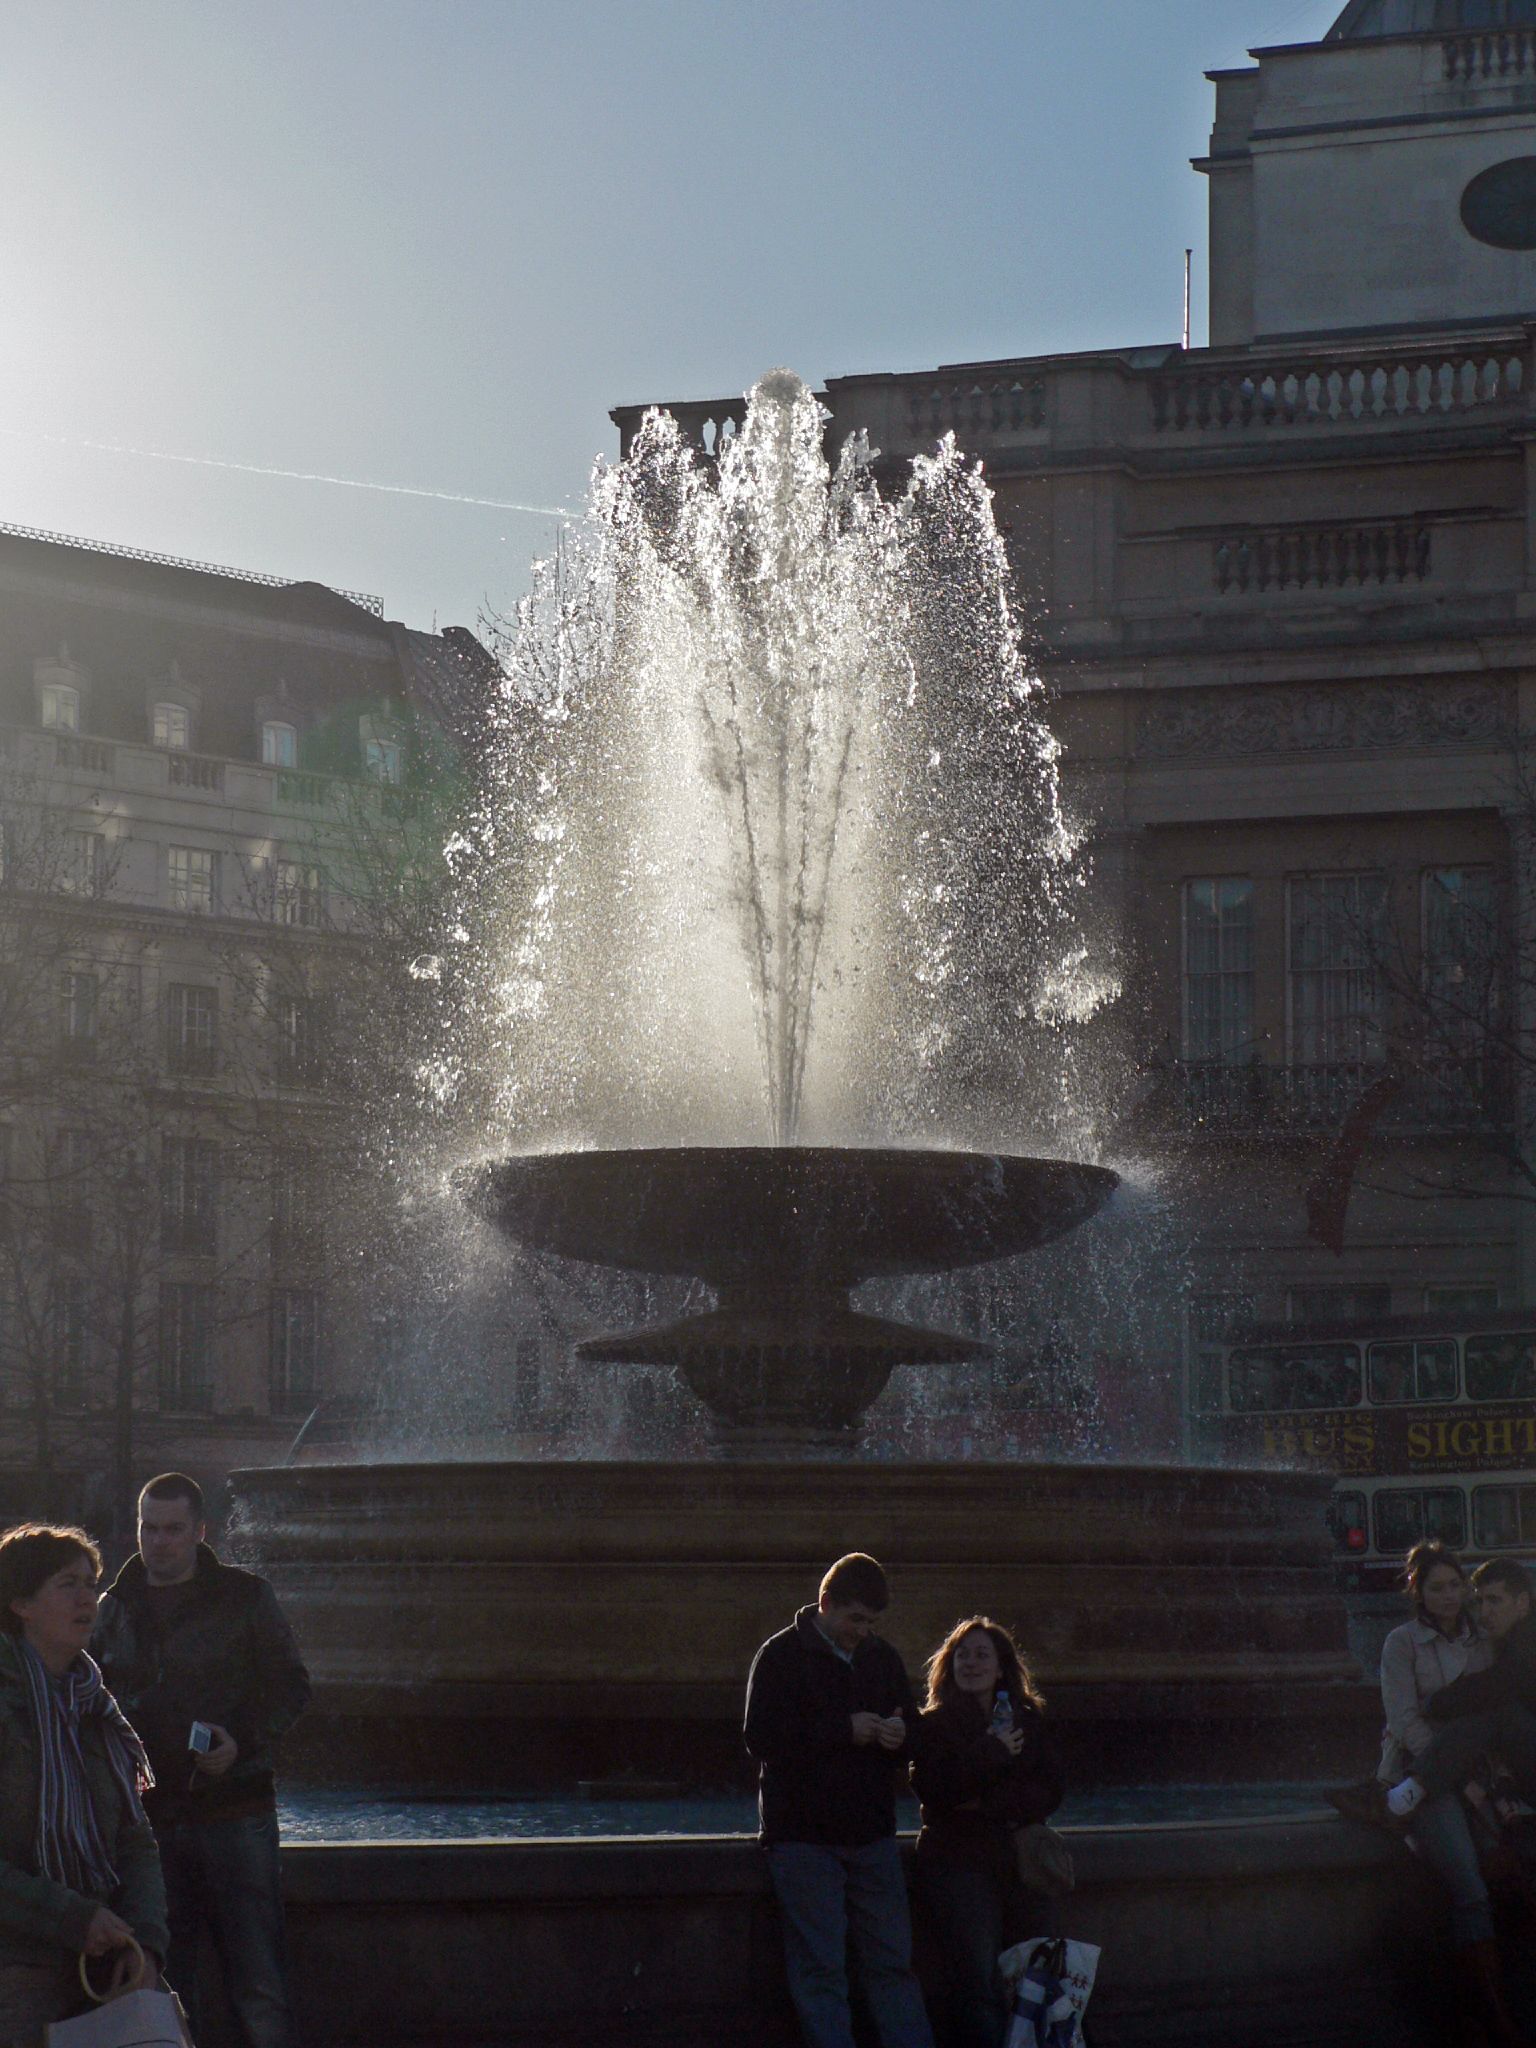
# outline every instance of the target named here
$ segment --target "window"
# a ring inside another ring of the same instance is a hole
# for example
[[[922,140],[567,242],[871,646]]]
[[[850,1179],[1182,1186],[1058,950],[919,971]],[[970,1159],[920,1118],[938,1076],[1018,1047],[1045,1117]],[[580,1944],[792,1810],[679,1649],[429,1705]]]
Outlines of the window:
[[[45,728],[67,733],[77,733],[80,727],[80,693],[74,686],[59,684],[44,684],[41,689],[40,698],[42,723]]]
[[[1305,1346],[1269,1346],[1239,1349],[1230,1354],[1229,1393],[1231,1410],[1238,1413],[1333,1409],[1357,1406],[1361,1399],[1361,1364],[1358,1346],[1347,1344]]]
[[[1499,1310],[1499,1291],[1497,1286],[1431,1286],[1424,1289],[1424,1306],[1426,1311],[1475,1318]]]
[[[1184,920],[1185,995],[1184,1012],[1184,1050],[1186,1059],[1232,1063],[1250,1060],[1254,1047],[1254,997],[1253,884],[1243,879],[1192,880],[1185,885]]]
[[[211,913],[215,907],[216,855],[210,850],[173,846],[168,849],[168,878],[170,907],[177,911],[206,914]]]
[[[1363,1553],[1369,1546],[1367,1503],[1365,1493],[1355,1490],[1335,1491],[1331,1498],[1327,1514],[1328,1527],[1338,1549],[1350,1553]]]
[[[1498,958],[1495,880],[1491,867],[1433,869],[1422,875],[1421,904],[1424,991],[1433,1031],[1446,1048],[1463,1048],[1479,1041],[1495,1011],[1495,986]]]
[[[50,1235],[56,1248],[84,1254],[91,1249],[92,1217],[90,1198],[95,1182],[97,1161],[91,1132],[75,1128],[56,1132],[49,1144],[47,1164]]]
[[[88,830],[69,830],[64,833],[60,842],[57,881],[62,892],[79,896],[95,896],[101,893],[105,868],[103,834]]]
[[[275,864],[274,908],[277,921],[285,925],[315,928],[322,922],[322,890],[320,872],[317,867],[292,860],[280,859]]]
[[[1503,1401],[1536,1399],[1536,1339],[1527,1333],[1468,1335],[1464,1348],[1466,1392],[1469,1401]]]
[[[94,1047],[97,1033],[99,998],[99,979],[94,973],[70,970],[62,974],[60,984],[62,1037],[65,1050],[72,1056],[88,1056]]]
[[[190,719],[188,710],[183,705],[171,702],[162,702],[154,704],[152,720],[153,745],[170,750],[186,750],[190,744]]]
[[[1466,1499],[1460,1488],[1396,1489],[1377,1491],[1374,1501],[1376,1546],[1378,1551],[1399,1556],[1422,1538],[1437,1538],[1459,1550],[1466,1542]]]
[[[217,1055],[217,990],[201,985],[171,984],[166,993],[167,1064],[172,1072],[186,1075],[208,1074],[214,1071]]]
[[[1288,1299],[1288,1320],[1297,1323],[1367,1323],[1379,1321],[1391,1313],[1391,1291],[1389,1286],[1371,1283],[1358,1285],[1327,1285],[1291,1288]]]
[[[284,1289],[274,1292],[271,1302],[269,1368],[269,1397],[273,1413],[306,1409],[313,1404],[318,1388],[319,1338],[319,1296],[310,1289]]]
[[[1475,1486],[1472,1493],[1474,1541],[1475,1548],[1489,1550],[1513,1547],[1536,1547],[1536,1486]]]
[[[1445,1402],[1457,1398],[1457,1348],[1453,1339],[1432,1341],[1416,1340],[1373,1344],[1368,1348],[1369,1396],[1374,1403],[1386,1405],[1416,1402]]]
[[[77,1277],[61,1276],[55,1279],[50,1293],[48,1318],[50,1379],[54,1398],[60,1405],[71,1407],[80,1405],[83,1399],[87,1348],[87,1307],[85,1281]]]
[[[217,1208],[219,1149],[215,1141],[199,1137],[167,1136],[161,1140],[161,1196],[160,1225],[162,1245],[166,1250],[210,1255],[217,1249]]]
[[[1365,873],[1293,879],[1289,891],[1290,1062],[1293,1068],[1316,1071],[1349,1070],[1382,1060],[1381,993],[1378,970],[1386,909],[1386,882],[1381,874]]]
[[[321,1048],[318,1011],[313,999],[303,996],[281,997],[276,1006],[277,1044],[277,1076],[280,1082],[295,1085],[309,1084],[318,1079],[321,1068]]]
[[[1188,1386],[1191,1411],[1196,1414],[1216,1413],[1221,1409],[1222,1375],[1225,1351],[1237,1327],[1253,1318],[1253,1303],[1249,1296],[1229,1293],[1196,1296],[1189,1304],[1187,1323]]]
[[[399,742],[391,739],[370,738],[365,742],[364,751],[365,773],[377,782],[391,786],[399,786],[403,779],[403,753]]]
[[[215,1288],[201,1284],[162,1284],[159,1291],[159,1403],[162,1409],[206,1411],[212,1407],[213,1381],[213,1335],[216,1318]]]
[[[294,768],[297,764],[297,730],[292,724],[279,721],[265,721],[261,728],[261,759],[265,764],[281,768]]]
[[[308,1148],[295,1147],[279,1152],[274,1162],[272,1176],[272,1238],[274,1255],[289,1255],[313,1247],[320,1220],[315,1195],[315,1161]]]

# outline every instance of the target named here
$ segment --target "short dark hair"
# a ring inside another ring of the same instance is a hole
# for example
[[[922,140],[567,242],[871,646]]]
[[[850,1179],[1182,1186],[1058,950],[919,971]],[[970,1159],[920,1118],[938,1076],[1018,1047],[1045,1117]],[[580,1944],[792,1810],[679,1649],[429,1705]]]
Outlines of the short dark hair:
[[[31,1599],[51,1577],[82,1555],[100,1575],[101,1555],[92,1539],[78,1526],[26,1523],[12,1527],[0,1535],[0,1626],[13,1635],[22,1634],[22,1619],[13,1612],[13,1601]]]
[[[1533,1584],[1531,1573],[1514,1558],[1496,1557],[1485,1562],[1477,1568],[1473,1575],[1472,1584],[1479,1589],[1488,1584],[1502,1585],[1513,1597],[1532,1596]]]
[[[890,1597],[888,1583],[883,1569],[875,1559],[863,1553],[851,1553],[841,1558],[828,1569],[821,1583],[818,1597],[831,1605],[844,1606],[863,1605],[878,1614],[888,1607]]]
[[[206,1520],[203,1491],[197,1482],[187,1475],[177,1472],[166,1472],[153,1478],[141,1489],[139,1500],[141,1507],[145,1497],[163,1501],[185,1500],[191,1509],[193,1521],[200,1523]]]

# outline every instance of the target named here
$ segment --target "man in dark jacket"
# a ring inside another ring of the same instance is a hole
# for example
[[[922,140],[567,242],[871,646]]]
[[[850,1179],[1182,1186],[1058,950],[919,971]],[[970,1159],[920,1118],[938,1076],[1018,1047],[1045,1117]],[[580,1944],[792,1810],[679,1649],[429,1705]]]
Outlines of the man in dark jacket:
[[[274,1744],[305,1709],[311,1689],[295,1640],[265,1579],[221,1563],[206,1543],[202,1492],[194,1480],[173,1472],[151,1480],[139,1497],[139,1547],[102,1601],[92,1649],[118,1701],[144,1741],[157,1782],[145,1805],[158,1840],[166,1879],[171,1939],[168,1972],[192,2005],[204,1937],[212,1935],[245,2048],[296,2048],[287,1982],[274,1785]]]
[[[782,1918],[789,1985],[808,2048],[854,2048],[846,1962],[850,1947],[882,2048],[932,2048],[932,2037],[912,1967],[908,1900],[894,1832],[897,1777],[910,1760],[917,1721],[910,1685],[899,1654],[872,1632],[889,1599],[886,1576],[873,1558],[854,1553],[830,1567],[816,1602],[759,1649],[749,1676],[745,1721],[746,1746],[759,1765],[761,1833]]]

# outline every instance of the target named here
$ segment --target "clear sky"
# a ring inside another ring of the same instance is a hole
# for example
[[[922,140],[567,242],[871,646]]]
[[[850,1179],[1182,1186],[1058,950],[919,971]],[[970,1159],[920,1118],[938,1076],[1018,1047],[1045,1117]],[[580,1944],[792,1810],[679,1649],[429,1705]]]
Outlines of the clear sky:
[[[473,623],[484,601],[506,606],[555,531],[550,516],[156,459],[155,454],[354,479],[544,508],[579,504],[593,457],[617,445],[606,411],[615,402],[733,394],[779,362],[808,376],[1177,338],[1184,246],[1197,249],[1196,340],[1203,335],[1204,182],[1187,167],[1210,131],[1208,68],[1242,63],[1247,48],[1322,35],[1340,0],[428,0],[0,0],[5,101],[0,130],[0,519],[372,591],[412,624]]]

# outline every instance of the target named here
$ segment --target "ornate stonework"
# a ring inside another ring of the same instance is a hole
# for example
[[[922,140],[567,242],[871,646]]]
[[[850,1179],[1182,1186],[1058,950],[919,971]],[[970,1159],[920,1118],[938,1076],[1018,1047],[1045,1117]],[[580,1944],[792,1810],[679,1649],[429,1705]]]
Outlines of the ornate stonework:
[[[1277,687],[1174,692],[1145,701],[1139,708],[1137,752],[1143,758],[1165,758],[1499,743],[1509,738],[1514,723],[1511,687],[1489,681],[1427,681],[1393,686]]]

